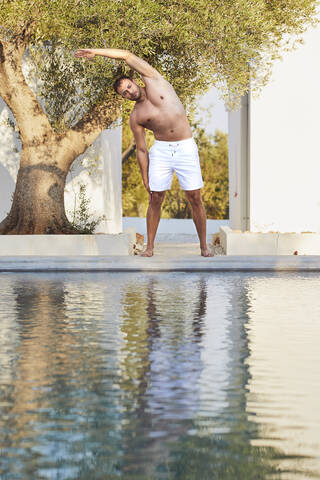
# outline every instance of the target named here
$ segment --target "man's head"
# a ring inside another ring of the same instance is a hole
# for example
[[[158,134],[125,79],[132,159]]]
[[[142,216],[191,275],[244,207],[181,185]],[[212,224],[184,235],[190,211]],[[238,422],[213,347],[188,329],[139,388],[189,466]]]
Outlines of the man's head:
[[[116,93],[120,94],[123,98],[125,98],[129,100],[136,101],[140,99],[142,95],[142,87],[141,87],[133,80],[130,77],[126,76],[121,76],[113,83],[113,87]]]

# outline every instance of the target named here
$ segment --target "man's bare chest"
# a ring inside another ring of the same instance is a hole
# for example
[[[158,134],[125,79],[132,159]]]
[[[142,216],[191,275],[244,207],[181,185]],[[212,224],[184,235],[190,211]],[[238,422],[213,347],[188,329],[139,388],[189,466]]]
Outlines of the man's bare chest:
[[[170,122],[171,120],[175,120],[178,116],[185,115],[184,109],[180,105],[173,102],[169,102],[164,100],[162,104],[155,105],[150,102],[142,106],[136,110],[136,118],[138,123],[148,129],[153,130],[157,127],[166,122]]]

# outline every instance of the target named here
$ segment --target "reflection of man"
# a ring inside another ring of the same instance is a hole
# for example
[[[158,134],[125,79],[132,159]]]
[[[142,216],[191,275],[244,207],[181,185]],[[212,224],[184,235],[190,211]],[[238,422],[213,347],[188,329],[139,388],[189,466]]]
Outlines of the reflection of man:
[[[138,466],[142,478],[153,479],[160,465],[168,464],[171,460],[172,445],[194,428],[199,412],[202,388],[200,384],[203,367],[202,354],[205,331],[207,292],[206,278],[201,277],[190,285],[169,275],[162,279],[150,275],[146,280],[138,281],[131,279],[123,289],[123,309],[121,327],[121,337],[124,341],[119,357],[120,387],[124,393],[121,395],[123,408],[122,420],[123,458],[127,459],[125,472],[132,474]],[[187,286],[188,296],[184,295]],[[135,437],[131,436],[134,429]]]
[[[181,188],[185,191],[191,206],[193,218],[198,234],[200,242],[201,255],[207,257],[213,256],[206,243],[206,215],[201,196],[200,189],[203,185],[201,173],[197,146],[193,138],[183,105],[170,83],[155,69],[145,61],[127,50],[115,49],[81,49],[76,52],[74,56],[91,59],[96,55],[100,55],[123,60],[142,76],[145,87],[140,86],[128,77],[122,76],[115,81],[114,85],[115,91],[124,98],[134,101],[135,105],[130,115],[130,125],[135,138],[137,150],[137,156],[144,184],[149,194],[149,206],[147,214],[147,229],[148,239],[147,248],[141,255],[149,257],[153,255],[154,241],[160,218],[161,206],[165,196],[166,190],[170,189],[173,173],[176,172]],[[145,137],[145,128],[152,130],[155,136],[155,142],[148,153]]]

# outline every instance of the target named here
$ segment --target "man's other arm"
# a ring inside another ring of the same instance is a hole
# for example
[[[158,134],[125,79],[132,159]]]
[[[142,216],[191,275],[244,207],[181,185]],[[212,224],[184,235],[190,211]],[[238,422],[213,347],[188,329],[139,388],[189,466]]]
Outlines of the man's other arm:
[[[149,201],[151,192],[150,191],[148,174],[149,160],[149,156],[146,141],[145,135],[145,131],[144,127],[140,125],[136,122],[134,114],[130,115],[130,126],[134,135],[135,140],[136,144],[136,154],[139,165],[142,178],[145,187],[149,194]]]

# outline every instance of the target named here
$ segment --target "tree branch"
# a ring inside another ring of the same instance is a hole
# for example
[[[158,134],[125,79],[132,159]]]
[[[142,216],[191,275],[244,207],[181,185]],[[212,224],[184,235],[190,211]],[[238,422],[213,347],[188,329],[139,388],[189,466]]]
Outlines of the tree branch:
[[[36,97],[26,81],[22,71],[22,57],[25,50],[25,45],[21,44],[1,41],[0,56],[1,60],[0,67],[0,94],[3,99],[11,110],[17,122],[20,132],[22,143],[30,143],[34,138],[42,136],[49,133],[52,134],[53,130],[48,119]]]
[[[115,105],[111,102],[93,106],[76,125],[67,131],[62,142],[65,147],[71,149],[79,155],[85,151],[103,131],[111,125],[120,115],[120,102]]]
[[[1,64],[4,63],[5,60],[3,48],[3,44],[0,39],[0,62]]]
[[[132,142],[131,142],[129,146],[122,154],[122,163],[123,163],[134,153],[136,149],[136,145],[134,141]]]
[[[28,19],[18,18],[16,19],[16,23],[13,30],[2,27],[2,31],[6,32],[7,40],[9,37],[9,42],[23,48],[23,52],[26,49],[34,31],[38,23],[41,22],[43,11],[39,6],[37,1],[31,1],[28,5],[28,13],[29,11]],[[0,38],[0,42],[5,39],[4,38]]]

